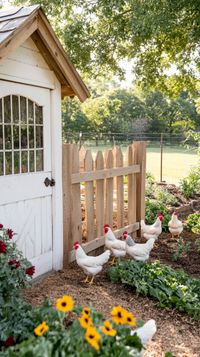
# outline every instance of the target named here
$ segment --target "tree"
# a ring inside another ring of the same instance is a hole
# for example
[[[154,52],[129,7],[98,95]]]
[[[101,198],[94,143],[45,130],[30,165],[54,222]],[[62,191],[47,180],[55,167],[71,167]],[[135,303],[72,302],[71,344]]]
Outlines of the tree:
[[[200,0],[194,0],[100,0],[65,0],[61,1],[53,0],[41,0],[40,3],[50,19],[57,33],[77,68],[83,73],[93,78],[102,75],[112,74],[123,75],[118,61],[123,58],[135,59],[134,69],[138,79],[146,85],[161,88],[167,92],[173,91],[176,95],[183,89],[188,89],[195,94],[196,84],[200,66],[199,46],[200,36]],[[39,0],[14,0],[15,4],[29,3],[34,4]],[[172,68],[176,68],[176,72],[169,80],[168,75]]]

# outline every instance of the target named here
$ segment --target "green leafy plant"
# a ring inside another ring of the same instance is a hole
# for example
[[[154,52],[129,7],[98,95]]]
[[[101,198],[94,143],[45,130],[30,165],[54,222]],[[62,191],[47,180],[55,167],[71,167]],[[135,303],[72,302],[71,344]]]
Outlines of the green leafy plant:
[[[196,233],[200,232],[200,213],[194,213],[189,215],[186,221],[186,226],[189,231]]]
[[[195,196],[195,194],[199,193],[200,191],[200,164],[199,164],[191,170],[188,175],[188,176],[180,180],[180,185],[181,191],[186,198],[191,198]]]
[[[118,357],[122,355],[126,357],[131,356],[140,357],[143,346],[137,334],[131,334],[131,330],[126,317],[133,319],[131,325],[137,327],[137,322],[132,314],[121,307],[114,307],[112,311],[112,319],[105,321],[100,313],[92,308],[86,307],[83,309],[79,306],[73,306],[73,303],[69,306],[73,299],[69,296],[65,296],[57,300],[55,309],[50,301],[46,301],[41,307],[31,309],[29,313],[29,317],[27,321],[27,335],[21,342],[7,349],[5,347],[0,354],[1,357],[23,357],[28,356],[39,357],[48,356],[46,357],[63,356],[78,357],[109,356]],[[119,322],[114,314],[114,309],[119,310],[121,314],[122,324],[119,324]],[[64,301],[69,309],[63,306]],[[89,337],[92,333],[93,338]]]
[[[191,243],[189,242],[184,242],[182,237],[181,236],[178,240],[177,244],[177,248],[175,252],[172,256],[172,261],[176,261],[185,254],[187,254],[190,250]]]
[[[161,307],[171,307],[187,313],[196,319],[200,319],[200,280],[192,278],[182,271],[178,271],[168,266],[162,264],[158,261],[151,263],[137,262],[133,260],[125,260],[127,261],[119,262],[113,267],[108,270],[108,274],[112,282],[120,282],[134,287],[137,293],[147,296],[150,296],[158,300]]]
[[[197,248],[197,252],[200,253],[200,239],[197,239],[195,242],[195,244]]]
[[[176,205],[177,201],[176,197],[172,194],[167,191],[166,189],[159,187],[157,187],[155,191],[154,196],[158,201],[166,205],[168,205],[172,206]]]
[[[168,209],[165,204],[161,203],[161,202],[146,198],[146,204],[145,209],[146,207],[145,216],[145,220],[146,224],[153,224],[155,221],[156,217],[158,213],[162,213],[163,217],[162,226],[163,230],[166,231],[168,230],[168,223],[171,218],[171,216]]]

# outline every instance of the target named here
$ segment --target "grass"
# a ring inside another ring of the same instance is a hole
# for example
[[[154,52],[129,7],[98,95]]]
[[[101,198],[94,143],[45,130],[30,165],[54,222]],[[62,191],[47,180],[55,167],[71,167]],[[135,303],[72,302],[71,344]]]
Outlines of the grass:
[[[198,163],[199,158],[195,151],[196,150],[189,150],[184,148],[178,147],[164,147],[163,152],[163,174],[162,179],[168,183],[178,184],[180,179],[186,176],[189,172],[192,166]],[[147,149],[147,171],[153,174],[157,181],[160,181],[160,147],[152,147],[148,146]],[[112,148],[109,146],[102,146],[96,147],[93,146],[87,148],[90,149],[91,149],[94,156],[98,150],[106,150]],[[127,146],[122,146],[122,150],[125,151]],[[86,150],[88,145],[85,144]]]

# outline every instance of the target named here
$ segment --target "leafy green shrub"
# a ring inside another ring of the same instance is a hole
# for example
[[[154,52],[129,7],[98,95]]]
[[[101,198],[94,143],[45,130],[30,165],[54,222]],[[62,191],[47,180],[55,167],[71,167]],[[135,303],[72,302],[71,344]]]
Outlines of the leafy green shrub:
[[[113,267],[108,270],[108,274],[112,282],[120,282],[124,284],[127,284],[135,288],[137,293],[147,296],[153,297],[159,301],[161,307],[174,307],[180,311],[186,312],[194,318],[196,319],[200,319],[200,280],[192,278],[183,272],[182,271],[178,271],[168,266],[163,265],[158,261],[151,263],[137,262],[133,260],[128,260],[121,262],[119,262]]]
[[[146,180],[145,195],[149,197],[153,197],[155,185],[155,179],[153,175],[151,173],[147,172],[146,175]]]
[[[130,335],[131,330],[130,326],[138,326],[137,322],[132,314],[121,307],[114,307],[111,313],[112,319],[104,321],[103,316],[95,310],[87,307],[83,309],[78,306],[73,307],[73,299],[69,296],[65,296],[57,300],[55,310],[49,301],[45,302],[43,306],[38,308],[33,308],[30,312],[31,323],[29,325],[29,319],[27,325],[29,336],[23,341],[7,349],[4,348],[0,354],[1,357],[23,357],[27,356],[34,357],[42,357],[67,356],[71,357],[116,356],[133,356],[137,357],[142,356],[140,352],[143,346],[139,338],[136,334]],[[121,318],[118,317],[118,310],[121,314]],[[73,315],[70,314],[73,309]],[[63,303],[66,303],[65,307]],[[67,329],[65,325],[68,325]]]
[[[28,260],[23,257],[22,253],[18,250],[16,245],[13,239],[14,234],[12,230],[3,228],[3,224],[0,224],[0,283],[0,306],[10,301],[14,296],[18,296],[21,288],[25,287],[27,283],[31,280],[31,278],[34,273],[35,269]]]
[[[186,225],[187,229],[191,232],[198,233],[198,230],[200,233],[200,213],[194,213],[189,215],[186,221]]]
[[[181,191],[186,198],[190,198],[194,197],[194,195],[200,192],[200,163],[190,171],[187,177],[186,177],[181,180],[180,181],[180,185]]]
[[[172,206],[176,205],[177,201],[177,199],[174,195],[170,193],[165,189],[160,187],[156,187],[155,194],[154,192],[154,197],[160,202],[166,205],[168,205]]]
[[[176,261],[185,254],[187,254],[189,252],[191,243],[190,242],[186,242],[186,244],[183,240],[182,237],[180,237],[177,243],[177,248],[175,252],[172,256],[172,261]]]
[[[162,213],[163,217],[162,225],[163,231],[167,231],[168,229],[168,223],[171,218],[171,216],[167,207],[166,208],[166,204],[150,199],[147,198],[145,204],[145,220],[146,224],[152,224],[155,222],[157,214],[160,213]]]

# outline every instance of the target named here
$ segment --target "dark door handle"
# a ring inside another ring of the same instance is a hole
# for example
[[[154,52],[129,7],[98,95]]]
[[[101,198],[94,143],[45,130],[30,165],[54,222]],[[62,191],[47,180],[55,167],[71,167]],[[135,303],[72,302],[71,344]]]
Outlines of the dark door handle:
[[[55,180],[53,179],[50,180],[47,176],[44,181],[44,183],[46,187],[51,186],[51,187],[55,186]]]

